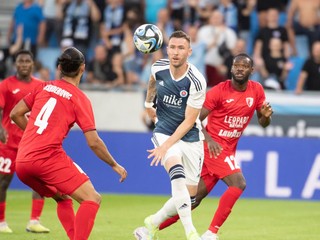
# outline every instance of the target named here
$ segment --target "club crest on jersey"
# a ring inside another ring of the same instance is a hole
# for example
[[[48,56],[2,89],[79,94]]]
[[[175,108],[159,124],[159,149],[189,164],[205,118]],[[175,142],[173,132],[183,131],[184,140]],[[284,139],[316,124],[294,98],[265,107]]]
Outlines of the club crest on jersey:
[[[248,97],[247,99],[246,97],[246,102],[249,107],[251,107],[253,104],[253,98],[252,97]]]
[[[188,94],[189,93],[185,90],[181,90],[180,93],[181,98],[182,97],[186,97]]]

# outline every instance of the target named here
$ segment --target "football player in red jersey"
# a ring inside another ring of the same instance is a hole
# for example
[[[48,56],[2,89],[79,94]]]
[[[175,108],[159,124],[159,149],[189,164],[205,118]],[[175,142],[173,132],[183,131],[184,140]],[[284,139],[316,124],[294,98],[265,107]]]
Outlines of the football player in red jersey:
[[[43,82],[35,78],[32,75],[33,66],[34,64],[32,52],[25,50],[21,50],[16,53],[15,57],[16,75],[4,79],[0,84],[0,117],[1,121],[0,126],[0,233],[12,233],[12,232],[5,220],[6,198],[6,193],[14,175],[16,157],[18,149],[18,145],[21,139],[23,132],[19,127],[12,122],[9,116],[10,112],[17,103],[37,86]],[[32,193],[32,210],[30,220],[27,226],[26,230],[30,232],[41,233],[48,233],[50,230],[40,224],[39,220],[44,204],[44,199],[35,192]]]
[[[84,240],[89,238],[102,197],[96,191],[88,176],[73,161],[66,153],[61,144],[72,127],[76,122],[84,134],[88,145],[97,156],[111,167],[114,171],[120,175],[120,182],[124,181],[127,176],[126,170],[116,162],[99,136],[96,130],[92,106],[90,100],[78,87],[85,68],[83,53],[72,47],[65,50],[59,58],[59,67],[62,79],[48,82],[44,82],[25,97],[14,107],[10,114],[11,118],[24,132],[19,147],[16,163],[16,173],[20,180],[38,192],[41,196],[52,197],[57,203],[57,211],[58,217],[70,240]],[[72,198],[77,201],[80,205],[76,214],[74,212]],[[24,114],[32,111],[28,120]]]
[[[196,208],[200,203],[211,191],[219,180],[222,180],[228,187],[220,199],[219,204],[208,230],[200,237],[204,240],[218,240],[217,234],[219,229],[228,217],[234,205],[243,192],[246,186],[246,182],[241,170],[238,165],[235,156],[237,144],[243,132],[256,112],[258,119],[260,125],[265,128],[270,124],[273,111],[271,105],[266,102],[265,95],[262,85],[249,79],[253,69],[253,61],[247,54],[241,53],[234,57],[233,63],[231,71],[232,75],[232,79],[221,83],[213,87],[207,92],[206,99],[200,114],[200,120],[202,121],[207,118],[207,124],[203,131],[205,136],[205,142],[204,147],[205,157],[195,203],[192,208]],[[160,224],[160,230],[171,225],[179,219],[177,215]]]

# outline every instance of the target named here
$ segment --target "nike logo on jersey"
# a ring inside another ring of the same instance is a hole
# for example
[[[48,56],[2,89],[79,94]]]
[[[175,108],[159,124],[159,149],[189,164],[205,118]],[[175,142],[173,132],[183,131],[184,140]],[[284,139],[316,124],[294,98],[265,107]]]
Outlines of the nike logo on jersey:
[[[15,94],[16,94],[21,90],[17,88],[18,89],[13,90],[12,93]]]
[[[162,80],[161,82],[160,80],[159,85],[164,86],[164,82]]]
[[[233,102],[235,100],[233,99],[227,99],[226,102],[229,103]]]

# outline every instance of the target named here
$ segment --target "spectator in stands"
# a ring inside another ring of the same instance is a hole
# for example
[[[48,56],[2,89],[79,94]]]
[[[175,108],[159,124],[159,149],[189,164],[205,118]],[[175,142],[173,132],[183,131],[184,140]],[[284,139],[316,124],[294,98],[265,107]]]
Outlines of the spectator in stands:
[[[273,8],[278,9],[279,13],[281,11],[285,11],[287,6],[288,0],[257,0],[256,8],[258,15],[259,27],[262,28],[266,27],[267,25],[268,15],[267,17],[269,8]]]
[[[123,65],[121,53],[114,53],[111,55],[103,44],[100,44],[95,47],[94,58],[88,63],[87,70],[87,83],[94,84],[103,85],[103,87],[110,89],[116,88],[123,87],[124,83],[124,75],[122,67]]]
[[[89,48],[90,41],[90,37],[92,32],[92,26],[93,22],[98,22],[101,17],[100,12],[97,6],[93,0],[69,0],[64,4],[63,11],[59,15],[63,20],[62,35],[62,39],[68,38],[72,39],[75,47],[84,54],[85,58]]]
[[[251,55],[252,54],[253,42],[254,34],[250,32],[251,24],[251,15],[252,13],[255,9],[256,4],[256,0],[240,0],[236,2],[236,3],[238,14],[238,34],[239,38],[248,40],[247,41],[247,45],[245,53],[246,52],[247,52]]]
[[[238,31],[238,11],[236,5],[231,1],[233,0],[220,0],[220,2],[217,7],[218,10],[223,14],[224,18],[224,22],[226,26],[232,29],[237,33]]]
[[[291,49],[288,38],[288,34],[286,28],[282,26],[279,26],[279,11],[275,8],[270,8],[267,13],[267,26],[259,30],[257,38],[255,43],[253,56],[255,63],[256,67],[260,67],[260,65],[264,65],[264,59],[270,58],[270,40],[273,38],[277,38],[281,40],[283,48],[282,50],[284,57],[288,59],[291,53]]]
[[[285,81],[287,77],[289,71],[291,67],[291,63],[288,60],[284,55],[282,49],[283,49],[283,45],[282,41],[278,38],[271,38],[269,43],[269,47],[270,51],[268,56],[264,60],[258,70],[263,79],[263,85],[265,88],[277,90],[285,90]]]
[[[10,47],[0,48],[0,81],[6,78],[8,73],[10,69],[7,68],[7,59],[8,61],[9,57],[13,57],[17,51],[21,48],[23,40],[22,41],[23,33],[23,25],[19,25],[17,28],[17,35],[15,43],[9,46]]]
[[[170,17],[170,14],[168,9],[160,9],[158,12],[157,21],[156,25],[158,26],[161,31],[163,35],[163,44],[162,51],[163,49],[163,54],[166,55],[166,47],[169,41],[169,37],[175,30],[173,22]]]
[[[210,17],[212,13],[212,12],[215,8],[215,5],[211,2],[199,0],[198,6],[197,9],[197,13],[198,17],[199,27],[209,24]]]
[[[198,39],[197,37],[198,31],[198,27],[195,25],[191,25],[187,27],[187,32],[190,37],[191,43],[192,53],[190,57],[189,55],[188,61],[197,67],[198,70],[204,75],[205,75],[205,63],[204,58],[206,51],[206,46],[205,42],[201,39]]]
[[[44,39],[46,26],[45,21],[41,7],[36,3],[32,0],[24,0],[18,4],[14,11],[13,15],[8,31],[8,38],[9,42],[15,42],[17,37],[17,29],[19,25],[23,25],[23,41],[22,48],[30,50],[33,54],[36,59],[38,47],[44,44]]]
[[[309,1],[301,0],[291,0],[287,13],[287,27],[290,39],[293,45],[295,45],[295,35],[305,35],[308,39],[308,45],[311,53],[311,47],[315,41],[320,40],[320,17],[319,13],[320,9],[320,0],[307,0]]]
[[[157,20],[158,12],[160,9],[168,8],[168,1],[170,0],[144,0],[143,7],[144,5],[144,18],[147,23],[149,23],[156,24]]]
[[[230,79],[232,78],[231,74],[231,70],[233,62],[234,57],[241,53],[245,53],[246,51],[246,41],[240,38],[238,38],[236,42],[235,47],[232,49],[231,50],[229,55],[225,58],[223,63],[219,66],[218,67],[219,72],[223,75],[224,75],[226,79]]]
[[[140,73],[141,75],[144,54],[138,51],[133,42],[133,34],[137,27],[141,25],[143,21],[139,12],[136,8],[132,8],[127,10],[126,15],[126,20],[124,24],[124,39],[121,47],[121,51],[123,58],[123,66],[125,74],[125,81],[127,86],[140,85],[144,85],[140,79]]]
[[[187,0],[187,5],[188,13],[185,19],[184,24],[186,24],[195,25],[198,19],[198,15],[197,11],[199,3],[199,0]]]
[[[185,18],[185,0],[169,0],[168,3],[168,8],[170,12],[169,13],[169,17],[171,20],[172,21],[174,30],[179,30],[183,29],[184,22]]]
[[[224,24],[223,15],[218,10],[214,10],[210,17],[210,24],[205,25],[200,28],[198,34],[197,38],[205,41],[207,47],[207,51],[205,55],[206,73],[206,77],[208,82],[208,86],[213,86],[225,80],[225,76],[221,75],[218,70],[218,66],[222,64],[224,60],[224,54],[235,46],[237,40],[237,36],[233,29],[229,28]]]
[[[66,0],[38,0],[39,5],[42,7],[44,18],[45,16],[46,27],[44,43],[47,46],[55,47],[54,43],[59,43],[61,39],[61,31],[62,23],[60,19],[58,17],[58,13],[62,11],[62,2]]]
[[[125,17],[125,10],[123,0],[106,0],[107,5],[104,11],[103,21],[101,24],[100,32],[101,32],[102,39],[106,47],[111,54],[121,52],[121,44],[123,40],[123,28]]]
[[[296,94],[301,94],[304,90],[309,91],[320,91],[320,41],[315,41],[312,46],[312,50],[310,58],[306,60],[299,76],[295,91]]]

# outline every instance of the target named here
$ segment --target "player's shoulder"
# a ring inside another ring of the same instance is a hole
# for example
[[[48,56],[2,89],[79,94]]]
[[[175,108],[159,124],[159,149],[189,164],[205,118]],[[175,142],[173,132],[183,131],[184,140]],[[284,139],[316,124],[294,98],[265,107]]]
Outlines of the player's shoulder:
[[[167,59],[160,59],[158,60],[152,64],[152,67],[163,67],[168,66],[170,65],[170,61]]]
[[[207,82],[204,76],[203,75],[193,64],[189,63],[188,62],[189,66],[188,70],[187,75],[191,82],[195,85],[198,90],[202,90],[206,89],[207,85]]]
[[[248,80],[248,84],[247,87],[250,88],[258,90],[263,91],[264,88],[263,87],[261,83],[253,80]]]

